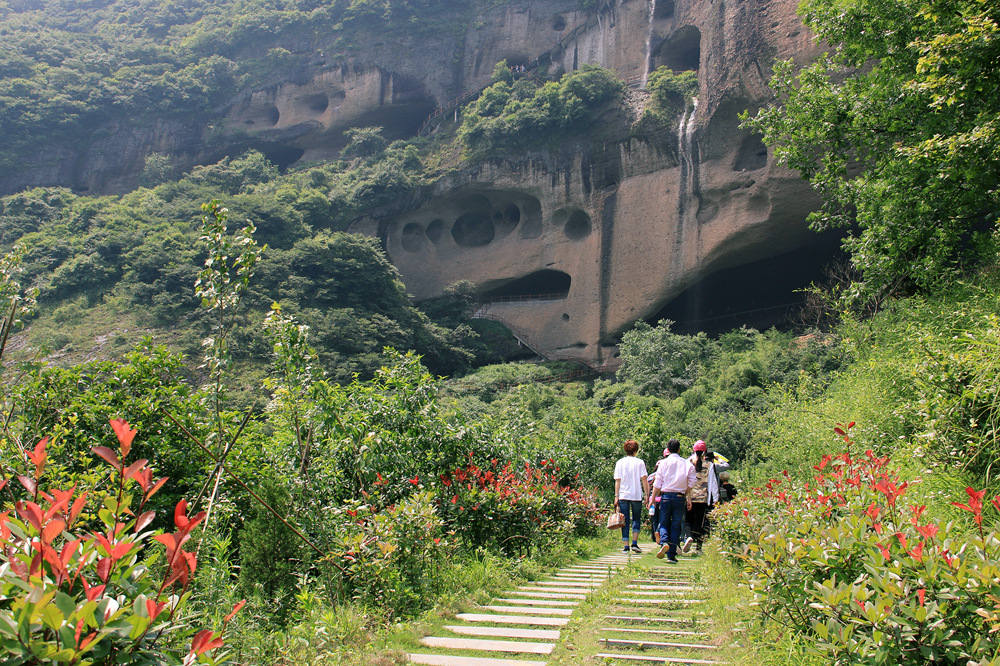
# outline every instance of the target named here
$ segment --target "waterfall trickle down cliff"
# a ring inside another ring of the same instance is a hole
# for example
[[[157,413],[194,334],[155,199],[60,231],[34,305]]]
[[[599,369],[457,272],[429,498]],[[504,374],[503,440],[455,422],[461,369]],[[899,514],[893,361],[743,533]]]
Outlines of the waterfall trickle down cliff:
[[[649,22],[646,44],[645,60],[642,77],[642,89],[645,90],[647,83],[651,67],[653,35],[653,29],[656,6],[656,0],[649,0],[649,13],[648,24]]]
[[[695,120],[698,107],[698,98],[691,98],[691,109],[686,109],[682,115],[678,127],[678,158],[680,169],[680,182],[681,186],[678,195],[678,227],[682,229],[689,211],[692,207],[696,212],[697,208],[689,205],[696,197],[697,182],[696,167],[697,159],[695,154],[696,148],[694,142]]]

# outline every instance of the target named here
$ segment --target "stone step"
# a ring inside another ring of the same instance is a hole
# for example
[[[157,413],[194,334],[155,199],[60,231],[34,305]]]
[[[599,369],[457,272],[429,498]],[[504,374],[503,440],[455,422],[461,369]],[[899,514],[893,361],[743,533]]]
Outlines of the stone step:
[[[632,603],[642,605],[654,605],[662,603],[667,604],[678,604],[687,605],[705,603],[704,599],[686,599],[678,598],[665,601],[661,598],[648,598],[626,597],[620,597],[616,600],[619,602]]]
[[[571,621],[567,618],[539,617],[534,617],[522,615],[505,615],[470,613],[458,613],[455,618],[469,622],[476,622],[502,624],[516,624],[542,626],[564,626]]]
[[[557,607],[574,607],[579,605],[581,601],[575,600],[568,601],[555,599],[510,598],[497,598],[493,601],[513,604],[530,605]]]
[[[662,617],[648,617],[620,616],[611,615],[603,617],[605,620],[622,622],[639,623],[656,623],[689,624],[693,623],[691,617],[682,618]]]
[[[547,666],[547,661],[535,661],[473,657],[416,653],[410,653],[408,656],[410,663],[421,664],[433,666]]]
[[[480,639],[441,637],[423,637],[420,642],[427,647],[463,650],[476,650],[483,651],[540,654],[550,654],[555,647],[555,643],[545,643]]]
[[[558,640],[560,636],[560,630],[523,629],[521,628],[447,625],[443,628],[453,633],[477,636],[488,636],[506,638],[515,638],[549,640]]]
[[[675,588],[663,588],[659,591],[649,590],[644,590],[636,589],[631,586],[627,586],[625,590],[629,595],[636,595],[644,597],[658,597],[673,600],[680,598],[688,591],[693,591],[693,587],[687,590]]]
[[[525,590],[517,589],[519,590],[510,590],[506,593],[519,596],[523,595],[527,597],[536,597],[540,599],[569,599],[582,600],[586,598],[586,594],[568,593],[561,593],[535,590],[533,591],[529,589]]]
[[[665,664],[709,665],[724,665],[730,662],[697,659],[680,657],[658,656],[644,655],[624,653],[600,653],[595,656],[600,659],[611,659],[617,661],[632,661]]]
[[[665,649],[669,648],[680,649],[709,650],[717,649],[717,646],[704,644],[661,641],[638,640],[628,639],[606,638],[602,638],[598,640],[610,647],[651,648],[656,648]]]
[[[708,634],[701,632],[677,630],[634,629],[622,627],[602,627],[601,631],[647,635],[681,636],[700,637],[707,637]]]
[[[601,574],[586,575],[560,572],[553,573],[553,578],[557,580],[578,581],[604,581],[608,579],[607,575]]]
[[[518,590],[522,590],[553,593],[572,594],[586,597],[586,592],[583,588],[563,587],[550,587],[538,585],[522,585],[517,588]]]
[[[481,607],[485,609],[501,613],[510,614],[540,615],[559,616],[570,616],[574,611],[573,609],[561,608],[545,608],[526,606],[510,606],[486,605]]]
[[[584,580],[578,581],[569,580],[561,579],[563,580],[535,581],[533,583],[540,586],[553,587],[564,587],[586,589],[594,589],[602,586],[603,582],[588,581]]]
[[[693,591],[696,587],[688,585],[662,585],[640,584],[628,584],[625,588],[632,590],[650,590],[673,591]]]

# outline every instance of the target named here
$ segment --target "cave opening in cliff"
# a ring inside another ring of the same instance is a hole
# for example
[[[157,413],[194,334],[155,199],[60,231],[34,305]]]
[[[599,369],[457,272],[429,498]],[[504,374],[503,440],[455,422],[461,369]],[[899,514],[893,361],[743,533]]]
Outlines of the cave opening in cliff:
[[[567,298],[571,284],[571,276],[561,271],[546,269],[529,274],[483,293],[481,298],[485,302],[499,302],[545,300],[554,300]]]
[[[835,231],[822,234],[818,241],[793,251],[718,271],[707,276],[681,293],[648,321],[653,324],[663,319],[674,320],[673,332],[684,334],[694,334],[700,331],[715,336],[742,326],[765,330],[773,326],[781,330],[794,330],[797,326],[794,316],[805,303],[805,294],[801,291],[813,283],[821,284],[825,280],[827,267],[845,257],[840,247],[841,233]]]
[[[658,51],[654,56],[654,67],[666,67],[676,72],[685,71],[698,71],[700,66],[700,48],[701,34],[697,27],[685,26],[671,35],[663,42]]]
[[[674,13],[675,5],[674,0],[656,0],[654,4],[653,16],[654,20],[666,19],[672,17]]]

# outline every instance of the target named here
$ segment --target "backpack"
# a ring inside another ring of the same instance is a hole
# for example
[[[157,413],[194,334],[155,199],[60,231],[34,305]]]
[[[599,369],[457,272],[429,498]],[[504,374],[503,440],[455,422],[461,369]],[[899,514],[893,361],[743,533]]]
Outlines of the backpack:
[[[719,504],[729,501],[730,499],[728,490],[724,488],[719,477],[717,466],[713,463],[713,472],[716,478],[719,498]]]

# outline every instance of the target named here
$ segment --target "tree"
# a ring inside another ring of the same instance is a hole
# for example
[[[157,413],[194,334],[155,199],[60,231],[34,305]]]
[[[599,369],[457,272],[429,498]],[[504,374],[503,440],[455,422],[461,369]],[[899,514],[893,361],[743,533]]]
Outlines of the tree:
[[[762,132],[780,164],[800,170],[824,199],[822,208],[809,218],[815,229],[856,224],[858,232],[844,241],[862,275],[864,292],[871,293],[928,288],[949,274],[995,253],[1000,147],[1000,11],[998,4],[969,0],[807,0],[800,9],[806,24],[833,49],[797,72],[791,60],[778,62],[771,84],[779,99],[750,118],[744,115],[745,127]]]

